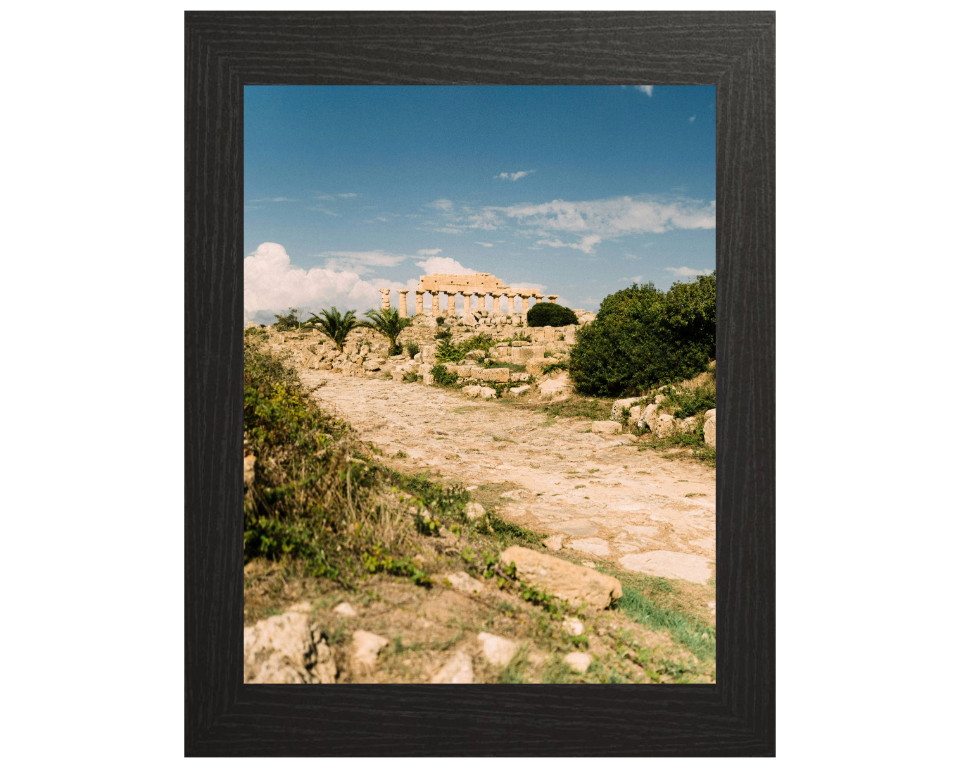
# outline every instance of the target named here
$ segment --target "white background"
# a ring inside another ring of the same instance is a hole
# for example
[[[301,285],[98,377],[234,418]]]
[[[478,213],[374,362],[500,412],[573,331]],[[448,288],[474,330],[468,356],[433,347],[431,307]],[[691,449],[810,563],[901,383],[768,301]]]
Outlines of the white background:
[[[165,3],[63,3],[13,6],[5,12],[3,181],[5,358],[3,392],[5,742],[8,764],[163,765],[181,759],[183,747],[183,441],[183,7]],[[946,4],[896,6],[783,2],[735,7],[777,10],[778,654],[778,757],[787,765],[946,764],[949,732],[955,728],[957,491],[956,487],[957,232],[956,11]],[[448,9],[450,5],[423,4],[363,6],[367,8]],[[239,1],[198,6],[238,10],[264,7]],[[523,8],[576,10],[577,4],[527,4]],[[589,9],[641,10],[637,4],[606,3]],[[657,2],[654,9],[686,9],[677,3]],[[283,8],[338,8],[289,2]],[[726,8],[725,4],[700,2],[696,9]]]

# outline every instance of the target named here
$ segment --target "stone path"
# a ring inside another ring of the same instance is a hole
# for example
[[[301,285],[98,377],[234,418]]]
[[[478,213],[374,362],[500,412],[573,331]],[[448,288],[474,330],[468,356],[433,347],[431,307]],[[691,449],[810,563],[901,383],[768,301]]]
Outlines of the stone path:
[[[630,436],[592,434],[589,421],[550,418],[496,401],[477,401],[447,390],[381,379],[338,376],[327,371],[303,370],[300,375],[307,386],[325,383],[314,395],[326,408],[341,413],[362,436],[391,456],[402,450],[411,457],[404,462],[411,470],[430,468],[478,493],[493,483],[514,486],[496,499],[502,518],[554,537],[551,541],[581,554],[584,561],[613,561],[625,569],[706,584],[715,571],[715,469],[698,464],[663,459],[650,452],[638,452]]]

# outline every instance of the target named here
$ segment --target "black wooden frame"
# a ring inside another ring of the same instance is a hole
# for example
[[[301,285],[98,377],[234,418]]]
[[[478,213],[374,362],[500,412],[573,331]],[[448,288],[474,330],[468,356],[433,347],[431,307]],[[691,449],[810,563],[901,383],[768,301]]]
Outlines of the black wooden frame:
[[[775,727],[774,563],[775,203],[774,16],[773,12],[486,12],[314,13],[190,12],[185,15],[186,225],[185,754],[193,756],[236,755],[517,755],[542,756],[773,755]],[[715,686],[243,686],[242,681],[242,543],[241,538],[243,145],[242,88],[245,84],[495,84],[713,84],[717,89],[718,441],[717,532],[718,680]]]

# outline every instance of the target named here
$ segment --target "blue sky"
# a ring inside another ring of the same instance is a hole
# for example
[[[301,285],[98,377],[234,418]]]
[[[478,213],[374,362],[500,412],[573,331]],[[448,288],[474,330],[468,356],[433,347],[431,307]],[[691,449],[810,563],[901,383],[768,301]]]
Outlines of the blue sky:
[[[380,305],[379,287],[414,287],[420,275],[431,272],[492,272],[506,284],[560,295],[559,302],[575,308],[596,309],[604,297],[634,282],[653,282],[662,289],[715,268],[715,91],[714,87],[534,86],[322,86],[246,86],[244,102],[245,140],[245,318],[265,322],[290,305],[313,311],[332,305],[361,312]]]

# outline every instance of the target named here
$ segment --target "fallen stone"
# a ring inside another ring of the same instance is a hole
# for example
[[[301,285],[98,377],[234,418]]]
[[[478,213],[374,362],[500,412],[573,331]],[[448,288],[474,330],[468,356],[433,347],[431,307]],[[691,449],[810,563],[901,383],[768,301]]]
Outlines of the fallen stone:
[[[571,549],[592,554],[599,556],[604,556],[609,555],[610,551],[609,547],[604,540],[597,538],[587,538],[585,539],[579,539],[571,540],[566,546]]]
[[[712,449],[716,449],[716,418],[715,409],[712,409],[706,413],[712,414],[707,419],[704,425],[704,436],[705,444]]]
[[[706,584],[711,576],[711,571],[708,560],[701,556],[664,550],[630,554],[619,559],[620,564],[628,570],[666,578],[681,579],[696,583]]]
[[[348,603],[342,603],[334,608],[333,613],[347,617],[357,617],[358,613],[354,607]]]
[[[643,407],[638,405],[630,408],[627,424],[629,428],[633,428],[643,421]]]
[[[364,362],[362,366],[364,370],[369,371],[374,371],[379,370],[380,366],[383,361],[376,359],[372,359]]]
[[[481,645],[481,653],[486,660],[492,664],[500,666],[506,666],[513,657],[518,648],[518,643],[503,637],[484,632],[478,635],[477,638]]]
[[[461,650],[452,656],[430,680],[431,684],[472,684],[474,680],[472,662],[470,656]]]
[[[481,387],[477,385],[472,385],[470,386],[464,387],[462,391],[466,394],[471,397],[478,397],[480,393]]]
[[[486,356],[486,352],[483,350],[473,350],[465,354],[465,359],[470,360],[482,360]]]
[[[569,635],[578,636],[584,633],[584,626],[582,622],[575,617],[565,617],[562,623],[562,627]]]
[[[431,369],[432,369],[432,365],[428,363],[424,363],[419,366],[418,371],[418,375],[424,376],[430,373]]]
[[[353,635],[353,643],[352,658],[354,666],[360,671],[369,671],[375,666],[379,653],[389,643],[386,639],[375,634],[358,629]]]
[[[337,668],[332,653],[319,628],[306,612],[291,611],[258,622],[255,626],[244,628],[244,682],[254,684],[332,684],[336,682]]]
[[[243,473],[244,485],[251,485],[255,479],[255,473],[256,457],[253,455],[244,456],[243,465]]]
[[[465,572],[448,573],[443,577],[449,582],[451,587],[457,591],[469,594],[476,593],[480,593],[484,591],[484,587],[482,583]]]
[[[522,385],[524,386],[510,388],[510,392],[515,395],[520,395],[532,388],[528,385]]]
[[[558,551],[562,548],[563,536],[564,535],[558,534],[542,540],[545,547],[553,551]]]
[[[598,573],[550,555],[513,545],[501,554],[501,562],[516,564],[518,578],[576,606],[586,602],[589,606],[599,609],[606,608],[612,600],[623,596],[622,585],[614,577]]]
[[[583,652],[572,652],[564,656],[563,660],[575,671],[582,674],[586,672],[593,660],[593,655]]]
[[[663,414],[656,419],[654,433],[660,438],[672,435],[676,430],[673,415]]]
[[[490,399],[496,397],[496,390],[492,388],[488,387],[479,387],[479,396],[483,399]]]
[[[554,400],[566,399],[572,391],[572,385],[569,380],[568,374],[564,371],[560,376],[554,379],[547,379],[539,384],[539,389],[542,396],[549,397]]]
[[[465,508],[465,512],[469,519],[473,520],[482,517],[486,512],[482,505],[477,502],[469,502]]]
[[[657,413],[658,409],[656,404],[649,404],[644,410],[642,416],[642,421],[653,431],[655,431],[658,416]]]
[[[510,381],[515,382],[527,382],[530,378],[530,373],[515,372],[510,374]]]
[[[611,410],[611,420],[618,421],[621,417],[624,409],[631,409],[635,403],[640,399],[638,398],[617,399],[613,404]]]
[[[618,434],[622,433],[622,423],[615,421],[596,421],[591,423],[591,432],[598,434]]]
[[[508,382],[510,371],[508,368],[490,368],[488,369],[479,369],[479,374],[478,378],[483,381],[496,382]]]

